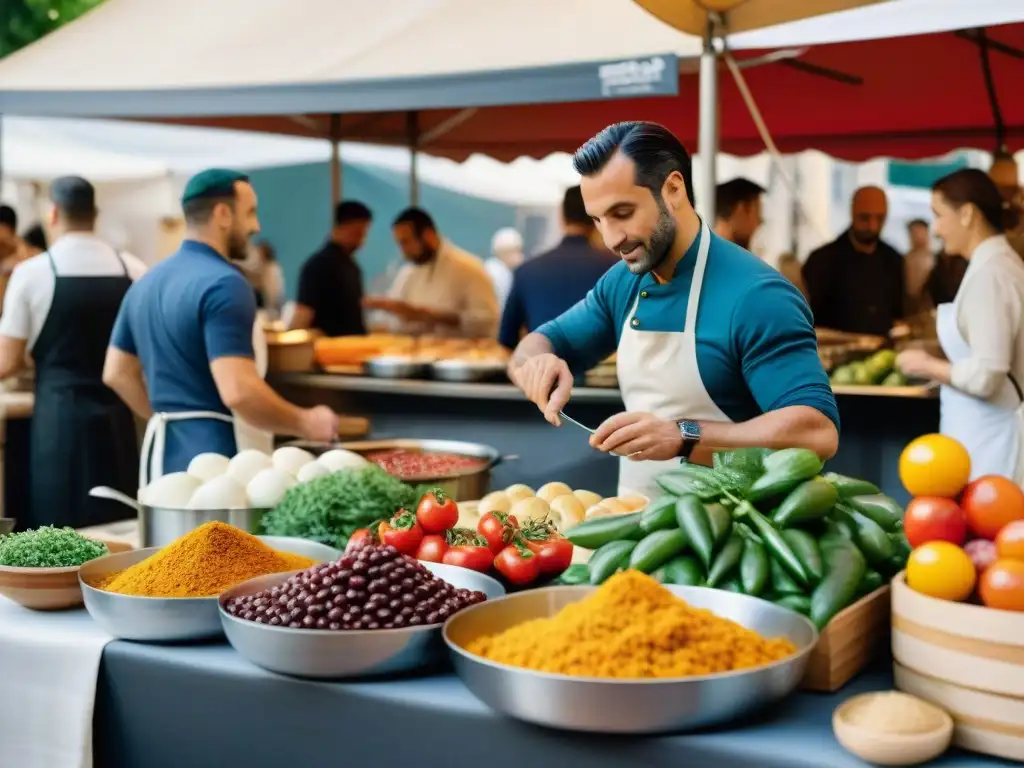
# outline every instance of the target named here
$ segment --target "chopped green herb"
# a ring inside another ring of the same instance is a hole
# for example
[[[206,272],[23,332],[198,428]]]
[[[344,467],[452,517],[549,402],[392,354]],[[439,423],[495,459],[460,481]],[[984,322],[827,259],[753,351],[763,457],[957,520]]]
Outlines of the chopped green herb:
[[[83,536],[70,527],[57,528],[52,526],[44,526],[37,529],[12,534],[0,537],[0,565],[14,567],[73,567],[110,553],[105,544]]]

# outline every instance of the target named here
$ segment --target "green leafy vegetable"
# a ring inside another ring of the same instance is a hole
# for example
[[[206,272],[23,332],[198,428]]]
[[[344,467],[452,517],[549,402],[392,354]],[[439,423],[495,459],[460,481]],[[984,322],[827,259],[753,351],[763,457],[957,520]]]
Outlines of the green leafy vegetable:
[[[408,485],[393,477],[375,465],[363,468],[344,470],[295,486],[288,490],[281,502],[262,519],[263,531],[269,535],[302,537],[341,549],[355,530],[367,526],[375,521],[389,519],[402,507],[411,511],[422,494],[422,489]]]
[[[73,567],[110,553],[105,544],[85,537],[69,527],[57,528],[50,526],[44,526],[37,529],[16,533],[0,537],[0,566],[42,568],[51,567]]]

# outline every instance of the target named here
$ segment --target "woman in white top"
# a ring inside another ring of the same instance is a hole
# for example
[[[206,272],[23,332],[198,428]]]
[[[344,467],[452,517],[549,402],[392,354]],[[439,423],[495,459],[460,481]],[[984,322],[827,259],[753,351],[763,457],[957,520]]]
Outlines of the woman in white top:
[[[952,303],[937,307],[937,336],[947,360],[940,360],[921,350],[903,351],[896,362],[905,374],[929,377],[941,383],[941,432],[961,442],[971,455],[971,479],[988,474],[1002,475],[1024,483],[1024,391],[1024,333],[1022,329],[1024,298],[1024,264],[1003,235],[1002,200],[997,187],[983,171],[967,168],[940,179],[933,188],[932,204],[936,234],[943,239],[947,253],[966,257],[970,264]]]

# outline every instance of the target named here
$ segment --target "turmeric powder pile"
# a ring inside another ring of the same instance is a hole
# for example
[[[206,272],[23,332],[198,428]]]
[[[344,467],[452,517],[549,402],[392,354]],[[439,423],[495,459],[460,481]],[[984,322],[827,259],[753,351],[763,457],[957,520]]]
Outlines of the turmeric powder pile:
[[[668,678],[716,674],[768,664],[796,653],[796,646],[786,638],[765,639],[755,632],[682,601],[649,576],[630,570],[614,575],[592,595],[566,607],[553,617],[529,621],[493,636],[478,638],[466,646],[468,651],[496,662],[545,672],[588,677],[625,678]]]
[[[306,557],[280,552],[269,547],[256,537],[233,526],[220,522],[209,522],[195,529],[144,560],[94,586],[107,591],[136,596],[174,598],[215,597],[229,587],[251,578],[274,573],[307,568],[315,562]]]

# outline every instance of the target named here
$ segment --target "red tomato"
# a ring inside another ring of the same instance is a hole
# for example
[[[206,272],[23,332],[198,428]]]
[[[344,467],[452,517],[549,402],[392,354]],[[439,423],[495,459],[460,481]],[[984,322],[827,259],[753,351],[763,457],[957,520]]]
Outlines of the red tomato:
[[[416,512],[417,520],[426,534],[439,534],[454,526],[458,522],[459,510],[455,501],[439,489],[427,493],[420,499]]]
[[[996,544],[991,541],[984,539],[976,539],[967,543],[963,548],[974,564],[976,570],[979,575],[983,573],[999,556],[997,552]]]
[[[490,569],[492,564],[492,556],[489,549],[484,546],[460,545],[449,548],[442,558],[442,563],[465,568],[483,573],[487,573]]]
[[[515,543],[503,548],[494,559],[494,566],[510,583],[521,586],[530,583],[536,579],[540,572],[539,557],[522,545]]]
[[[424,536],[416,552],[415,557],[419,560],[440,563],[448,549],[448,545],[443,535],[433,534],[429,534]]]
[[[572,561],[574,547],[570,541],[560,536],[552,536],[546,540],[540,541],[533,541],[529,540],[525,541],[527,548],[537,556],[540,573],[545,574],[559,574],[569,567]]]
[[[904,530],[908,543],[914,548],[930,541],[946,541],[959,546],[964,543],[967,533],[967,522],[964,513],[952,499],[934,497],[920,497],[912,500],[905,510]]]
[[[1000,476],[988,475],[979,478],[967,485],[961,498],[961,505],[971,531],[978,537],[994,540],[1004,526],[1016,520],[1024,519],[1024,491],[1009,479]]]
[[[980,596],[985,606],[993,609],[1015,611],[1024,611],[1024,561],[1000,559],[991,565],[981,577],[979,587]]]
[[[381,523],[378,532],[379,539],[385,545],[394,546],[401,554],[414,555],[417,551],[424,536],[423,531],[416,519],[415,515],[404,510],[400,510],[397,514],[388,521]]]
[[[373,538],[368,528],[360,528],[353,532],[348,541],[345,548],[345,553],[348,553],[356,549],[360,549],[364,546],[373,542]]]
[[[478,522],[477,531],[486,539],[488,547],[492,553],[496,555],[511,542],[519,523],[515,517],[499,512],[490,512],[483,515]]]

